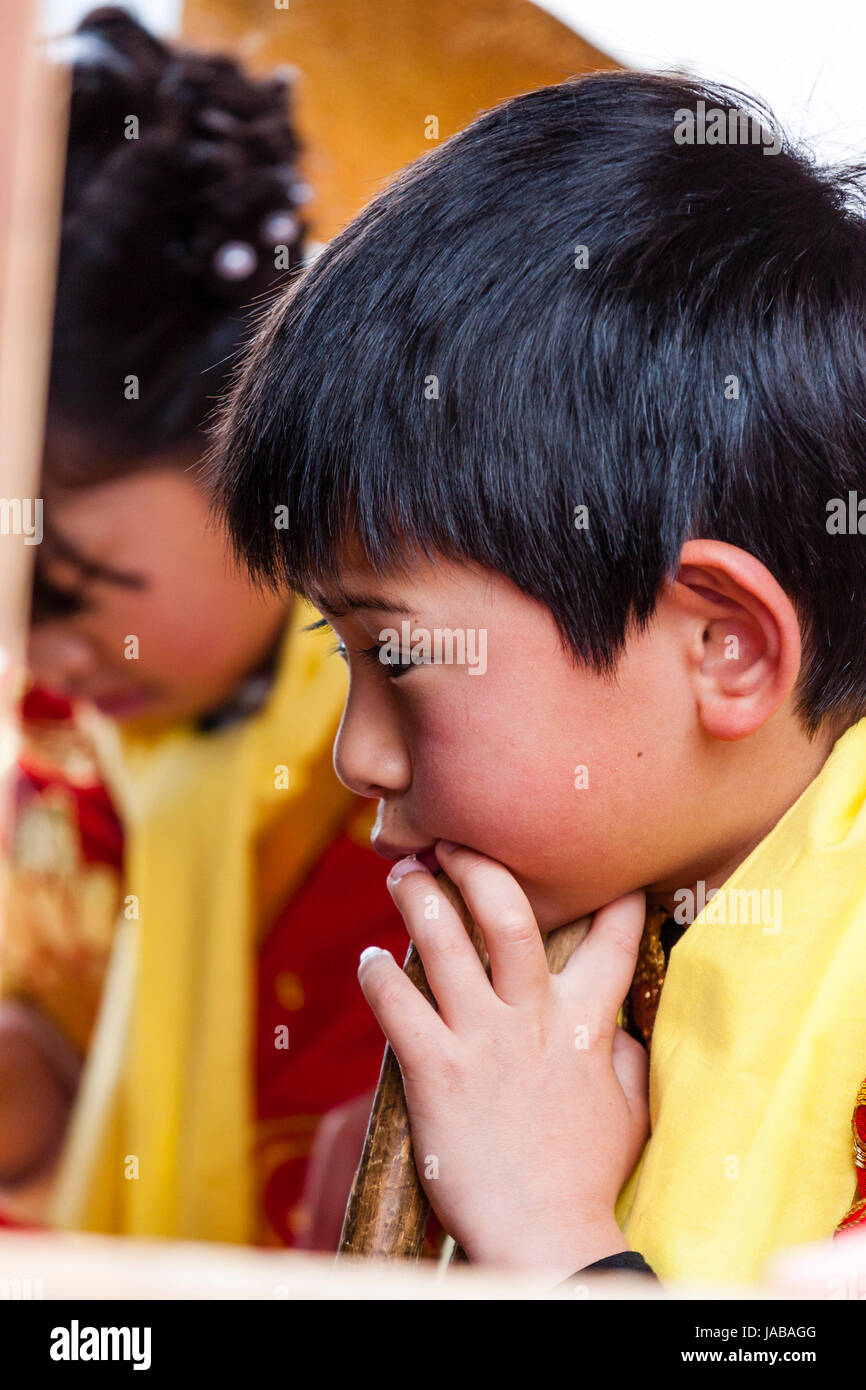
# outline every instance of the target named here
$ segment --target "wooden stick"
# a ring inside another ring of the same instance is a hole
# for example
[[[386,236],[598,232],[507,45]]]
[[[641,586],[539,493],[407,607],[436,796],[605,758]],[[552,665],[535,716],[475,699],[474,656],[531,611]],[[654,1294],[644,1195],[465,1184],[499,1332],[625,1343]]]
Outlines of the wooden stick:
[[[36,43],[37,7],[35,0],[17,0],[0,8],[0,251],[0,449],[3,507],[21,507],[21,517],[39,528],[17,534],[12,533],[0,535],[0,821],[6,823],[18,752],[18,707],[23,679],[34,548],[42,534],[42,500],[38,495],[51,346],[53,307],[66,143],[68,72],[47,64]],[[0,958],[9,879],[4,875],[0,890]]]
[[[338,1253],[381,1258],[419,1259],[431,1208],[418,1177],[412,1151],[409,1121],[400,1067],[389,1044],[386,1048],[361,1159],[347,1205]],[[551,973],[559,973],[588,930],[592,918],[588,916],[549,933],[545,941],[545,951]],[[455,886],[443,873],[436,877],[439,886],[460,917],[486,970],[490,967],[483,937]],[[407,955],[403,970],[429,1001],[435,1004],[418,952],[412,944]],[[466,1259],[458,1246],[452,1254],[452,1263]]]

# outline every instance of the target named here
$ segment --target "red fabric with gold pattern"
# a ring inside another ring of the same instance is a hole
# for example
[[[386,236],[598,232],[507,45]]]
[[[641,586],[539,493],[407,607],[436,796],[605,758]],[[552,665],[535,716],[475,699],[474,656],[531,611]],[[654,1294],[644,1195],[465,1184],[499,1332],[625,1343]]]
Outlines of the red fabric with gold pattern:
[[[18,773],[14,783],[13,810],[3,848],[8,867],[7,905],[0,968],[3,993],[30,1004],[49,1020],[80,1056],[86,1051],[98,1008],[122,898],[123,831],[101,779],[91,745],[75,721],[69,702],[34,688],[23,701]]]
[[[853,1228],[866,1224],[866,1077],[857,1092],[852,1120],[854,1159],[857,1178],[858,1195],[854,1200],[851,1207],[837,1227],[834,1234],[838,1235]]]
[[[102,864],[120,871],[123,859],[123,830],[99,774],[92,751],[74,721],[72,706],[67,701],[34,687],[24,698],[21,708],[22,743],[18,761],[18,776],[14,785],[15,819],[19,818],[33,797],[60,787],[72,802],[82,861],[86,864]]]

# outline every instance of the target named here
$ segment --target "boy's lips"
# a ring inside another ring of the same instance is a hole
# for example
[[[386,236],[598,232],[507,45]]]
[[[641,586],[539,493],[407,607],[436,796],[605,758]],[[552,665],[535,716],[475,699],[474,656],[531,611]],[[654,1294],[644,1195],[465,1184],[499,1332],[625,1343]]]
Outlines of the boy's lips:
[[[434,874],[441,872],[442,867],[437,858],[432,844],[420,847],[403,847],[396,845],[377,837],[371,844],[377,854],[386,859],[396,861],[408,856],[415,856]]]

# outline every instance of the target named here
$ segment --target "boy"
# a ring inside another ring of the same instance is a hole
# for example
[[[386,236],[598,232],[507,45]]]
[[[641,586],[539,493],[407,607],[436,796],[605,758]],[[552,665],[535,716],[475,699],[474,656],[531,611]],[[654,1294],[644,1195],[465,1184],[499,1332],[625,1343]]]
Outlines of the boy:
[[[866,665],[860,625],[866,562],[856,497],[866,491],[866,223],[845,196],[855,182],[817,170],[753,120],[707,123],[707,111],[741,110],[740,94],[670,78],[619,72],[543,89],[506,102],[411,167],[363,211],[270,315],[235,383],[216,441],[214,481],[238,548],[258,576],[303,590],[338,634],[352,681],[334,758],[343,782],[380,803],[373,844],[399,863],[388,881],[427,970],[439,1014],[424,1002],[385,952],[362,956],[361,986],[401,1061],[420,1172],[437,1215],[474,1260],[570,1272],[637,1251],[661,1277],[755,1280],[773,1249],[831,1233],[856,1189],[850,1118],[866,1062]],[[488,982],[428,870],[438,863],[453,878],[485,934],[493,966]],[[594,925],[560,978],[547,977],[539,934],[590,911]],[[703,113],[701,140],[682,113]],[[646,1056],[652,1040],[647,1135]]]

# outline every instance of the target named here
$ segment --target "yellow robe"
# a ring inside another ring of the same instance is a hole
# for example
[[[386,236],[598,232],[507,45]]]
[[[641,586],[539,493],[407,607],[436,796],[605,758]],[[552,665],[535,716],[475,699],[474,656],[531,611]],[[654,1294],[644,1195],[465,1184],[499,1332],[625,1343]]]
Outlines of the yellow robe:
[[[838,740],[821,772],[694,920],[671,953],[652,1038],[650,1077],[651,1134],[638,1164],[620,1196],[616,1215],[627,1238],[662,1278],[757,1281],[768,1256],[777,1248],[830,1237],[856,1193],[850,1121],[860,1080],[866,1073],[866,722],[863,718]],[[762,893],[763,899],[745,899],[738,890]],[[760,788],[744,788],[744,795],[760,796]]]

